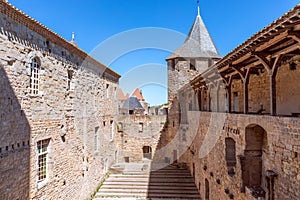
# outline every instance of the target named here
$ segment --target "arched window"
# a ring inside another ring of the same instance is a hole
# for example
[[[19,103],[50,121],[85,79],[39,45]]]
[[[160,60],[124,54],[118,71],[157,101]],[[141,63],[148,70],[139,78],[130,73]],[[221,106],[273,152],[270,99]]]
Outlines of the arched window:
[[[33,59],[31,65],[31,71],[30,84],[31,94],[36,95],[38,94],[39,90],[39,80],[40,66],[40,62],[38,58],[37,57]]]

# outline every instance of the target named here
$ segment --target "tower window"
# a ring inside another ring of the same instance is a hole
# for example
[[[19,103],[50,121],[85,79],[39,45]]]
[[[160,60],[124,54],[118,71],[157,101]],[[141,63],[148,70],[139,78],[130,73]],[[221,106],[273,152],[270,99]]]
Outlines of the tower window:
[[[174,60],[170,60],[168,61],[169,69],[172,71],[176,70],[175,69],[175,64]]]
[[[190,70],[196,70],[196,63],[195,59],[191,59],[190,62]]]

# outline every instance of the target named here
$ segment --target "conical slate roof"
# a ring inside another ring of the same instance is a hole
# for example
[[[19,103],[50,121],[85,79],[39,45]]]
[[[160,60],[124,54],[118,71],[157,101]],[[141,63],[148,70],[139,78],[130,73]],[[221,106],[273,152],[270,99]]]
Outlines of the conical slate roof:
[[[122,108],[125,109],[131,110],[140,109],[144,109],[143,106],[142,106],[137,98],[138,97],[129,97],[124,103]]]
[[[218,51],[212,40],[210,35],[200,15],[199,11],[198,14],[194,23],[183,45],[172,54],[167,60],[179,57],[184,58],[199,58],[197,57],[206,58],[221,58],[221,56]]]

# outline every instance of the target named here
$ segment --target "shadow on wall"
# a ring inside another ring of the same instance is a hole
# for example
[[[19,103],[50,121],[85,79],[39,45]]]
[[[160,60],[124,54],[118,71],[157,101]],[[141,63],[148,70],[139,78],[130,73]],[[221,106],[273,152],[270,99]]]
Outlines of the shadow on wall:
[[[30,183],[30,127],[25,115],[17,98],[7,75],[2,65],[0,67],[0,135],[0,200],[23,199],[29,199]]]

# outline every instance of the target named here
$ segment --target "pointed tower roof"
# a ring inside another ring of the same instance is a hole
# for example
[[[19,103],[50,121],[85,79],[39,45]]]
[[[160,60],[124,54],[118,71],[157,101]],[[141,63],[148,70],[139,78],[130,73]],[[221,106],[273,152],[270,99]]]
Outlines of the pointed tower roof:
[[[141,92],[137,87],[136,89],[131,96],[134,97],[138,97],[136,98],[140,101],[144,101],[145,100]]]
[[[122,101],[122,100],[126,100],[129,98],[125,96],[121,88],[119,88],[118,91],[118,99]]]
[[[206,58],[221,58],[221,56],[218,51],[205,25],[200,15],[200,9],[198,6],[198,14],[192,27],[183,45],[172,54],[167,60],[179,57],[184,58],[195,58],[199,57]]]

